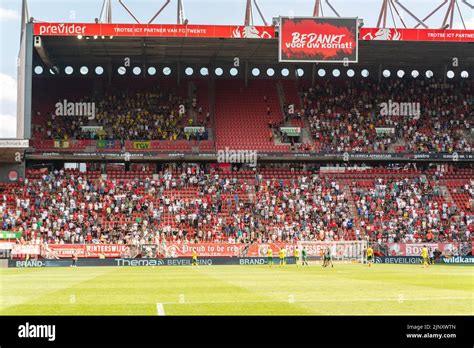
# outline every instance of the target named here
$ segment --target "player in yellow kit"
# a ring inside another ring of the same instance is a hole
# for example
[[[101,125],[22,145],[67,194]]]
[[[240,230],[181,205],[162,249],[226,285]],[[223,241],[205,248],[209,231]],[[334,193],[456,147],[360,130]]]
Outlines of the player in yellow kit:
[[[281,248],[279,252],[280,263],[280,267],[284,266],[285,264],[286,266],[286,250],[283,248]]]
[[[198,258],[196,250],[193,250],[192,255],[192,266],[196,266],[198,265],[197,260],[197,256]]]
[[[269,266],[273,267],[273,252],[270,246],[269,246],[266,253],[267,257],[267,261]]]
[[[299,267],[299,262],[300,252],[298,247],[296,246],[294,249],[294,255],[296,267]]]
[[[422,264],[422,268],[424,268],[428,267],[429,259],[429,255],[428,250],[426,246],[427,245],[424,245],[421,252]]]
[[[371,267],[371,265],[373,262],[373,249],[369,246],[367,249],[367,259],[368,267]]]

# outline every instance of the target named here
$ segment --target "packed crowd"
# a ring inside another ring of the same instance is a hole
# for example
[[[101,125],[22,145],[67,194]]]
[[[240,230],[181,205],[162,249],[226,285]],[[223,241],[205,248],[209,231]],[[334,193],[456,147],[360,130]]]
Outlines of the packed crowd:
[[[466,81],[461,88],[457,83],[445,83],[433,80],[413,80],[393,80],[380,82],[367,80],[351,80],[342,82],[326,81],[301,91],[304,107],[301,112],[308,118],[312,135],[315,141],[319,143],[321,151],[375,152],[396,151],[395,146],[399,146],[408,152],[470,152],[473,148],[471,132],[474,118],[474,85]]]
[[[90,120],[87,116],[75,117],[67,117],[57,116],[52,112],[44,125],[38,124],[34,125],[37,134],[46,135],[46,139],[131,140],[206,140],[208,136],[207,130],[198,132],[185,132],[185,126],[205,126],[210,123],[210,116],[208,112],[205,118],[202,106],[199,106],[196,97],[188,100],[172,93],[166,93],[157,89],[142,92],[138,91],[131,91],[116,93],[111,93],[99,98],[84,98],[83,102],[95,102],[95,118]],[[91,131],[91,126],[97,128]],[[84,126],[89,128],[84,130]]]
[[[474,229],[474,216],[466,214],[462,209],[458,209],[455,205],[448,203],[443,197],[440,186],[435,177],[428,179],[424,176],[415,178],[393,179],[376,179],[371,187],[362,187],[355,181],[352,186],[352,193],[354,198],[361,227],[365,230],[372,240],[391,242],[397,242],[468,241]]]
[[[165,170],[156,176],[129,180],[99,178],[91,180],[86,173],[57,171],[45,174],[39,179],[29,179],[0,193],[1,230],[23,232],[22,238],[37,243],[121,243],[134,245],[164,241],[211,241],[244,243],[274,240],[294,241],[317,240],[341,240],[369,238],[373,241],[419,241],[468,240],[474,226],[472,218],[439,200],[440,192],[434,180],[410,179],[392,181],[376,180],[373,187],[360,187],[354,182],[352,192],[358,217],[351,208],[351,199],[337,181],[316,175],[296,176],[290,179],[268,179],[257,173],[254,180],[226,178],[218,172],[210,172],[199,166],[187,165],[176,171]]]

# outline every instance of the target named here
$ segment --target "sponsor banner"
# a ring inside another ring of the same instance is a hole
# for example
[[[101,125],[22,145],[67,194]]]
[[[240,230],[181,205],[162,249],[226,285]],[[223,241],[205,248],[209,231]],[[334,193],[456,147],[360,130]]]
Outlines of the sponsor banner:
[[[392,256],[394,257],[386,256],[376,256],[375,259],[375,263],[379,263],[400,264],[421,264],[421,257],[411,256]]]
[[[151,147],[151,141],[133,141],[133,149],[144,150],[150,149]]]
[[[130,250],[128,245],[120,244],[51,244],[43,247],[44,256],[48,258],[71,258],[73,254],[76,254],[79,258],[96,257],[103,253],[107,258],[119,257],[129,254]]]
[[[31,259],[33,260],[24,260],[26,261],[20,260],[8,260],[8,267],[11,268],[29,268],[42,267],[46,267],[46,260],[37,260]]]
[[[193,127],[184,127],[184,132],[189,133],[201,133],[205,132],[205,127],[200,126],[197,126]]]
[[[216,257],[235,257],[242,256],[247,246],[246,244],[214,243],[198,243],[192,244],[172,243],[168,243],[165,247],[160,249],[164,257],[191,257],[194,249],[199,256]]]
[[[101,126],[81,126],[81,130],[84,132],[87,132],[96,133],[100,130],[103,130],[103,127]]]
[[[12,249],[12,253],[11,251],[12,256],[23,255],[40,255],[41,251],[40,245],[26,245],[16,244]]]
[[[257,157],[262,160],[282,160],[286,161],[290,158],[296,159],[316,161],[339,161],[344,160],[367,161],[430,161],[434,160],[441,161],[453,161],[453,160],[474,162],[474,153],[462,152],[457,153],[457,155],[445,153],[407,153],[403,152],[391,153],[348,153],[334,152],[306,153],[292,153],[280,152],[278,153],[258,153]],[[26,159],[59,159],[67,161],[72,160],[77,160],[77,157],[87,158],[89,160],[98,159],[96,160],[112,159],[110,160],[122,159],[125,157],[125,153],[113,153],[79,152],[78,148],[69,152],[62,150],[61,153],[57,152],[39,152],[35,154],[26,154]],[[196,154],[189,152],[158,152],[152,150],[160,148],[161,141],[151,141],[151,150],[135,151],[129,154],[131,159],[144,158],[151,160],[165,160],[168,158],[177,158],[187,160],[197,160],[201,157],[212,158],[217,159],[217,153]],[[134,146],[131,141],[126,141],[125,149],[132,151]],[[120,142],[116,141],[115,148],[120,149]]]
[[[332,257],[335,259],[360,259],[364,249],[365,242],[335,242],[309,241],[307,242],[293,243],[275,242],[263,244],[251,244],[245,256],[254,257],[265,257],[268,247],[272,249],[274,257],[277,257],[281,248],[287,248],[287,256],[293,255],[295,247],[299,246],[299,248],[305,247],[309,258],[316,259],[320,257],[325,249],[330,248]]]
[[[109,36],[168,37],[195,37],[218,38],[251,38],[270,39],[275,38],[275,31],[273,26],[248,26],[222,25],[188,25],[166,24],[122,24],[92,23],[34,23],[34,35],[51,36]],[[383,28],[360,28],[359,40],[418,41],[441,41],[474,42],[474,30],[417,29]]]
[[[394,134],[395,132],[395,128],[380,127],[376,127],[375,129],[377,134]]]
[[[54,140],[54,147],[57,148],[69,148],[69,141],[63,140]]]
[[[140,37],[181,37],[204,38],[247,38],[270,39],[275,37],[274,26],[247,26],[225,25],[189,25],[167,24],[120,24],[116,23],[112,24],[98,23],[34,23],[34,35],[47,36],[96,36],[131,37],[135,36]]]
[[[467,264],[474,265],[474,256],[456,256],[454,257],[442,257],[442,262],[446,264]]]
[[[357,63],[358,59],[358,18],[326,18],[304,17],[296,18],[280,17],[279,50],[279,62],[350,62]]]
[[[53,244],[49,245],[44,245],[42,248],[42,256],[48,259],[59,258],[71,258],[74,253],[79,257],[85,257],[84,245],[80,244]]]
[[[474,30],[454,30],[432,29],[411,29],[389,28],[360,28],[360,40],[364,40],[405,41],[434,41],[438,42],[442,41],[465,42],[474,42]]]
[[[9,242],[0,242],[0,250],[9,250],[13,249],[13,248],[16,244],[17,243]]]
[[[106,257],[119,257],[123,255],[129,255],[130,251],[130,247],[128,245],[120,244],[86,244],[85,247],[86,257],[97,257],[101,254],[105,254]]]
[[[301,128],[299,127],[280,127],[280,131],[288,136],[300,136],[301,132]]]
[[[192,266],[192,258],[144,258],[138,259],[126,258],[96,259],[79,259],[76,263],[78,267],[97,266],[139,267],[174,266]],[[267,258],[263,257],[243,257],[241,258],[198,258],[198,265],[202,266],[221,265],[267,265]],[[36,260],[8,260],[8,268],[25,268],[48,267],[67,267],[72,264],[72,260],[55,260],[40,259]],[[287,257],[287,264],[295,264],[295,259],[292,257]]]
[[[0,239],[18,239],[21,237],[22,233],[23,232],[18,232],[4,231],[0,231]]]
[[[115,140],[98,140],[95,147],[103,149],[112,148],[116,148],[116,145]]]
[[[388,256],[417,256],[421,255],[421,251],[424,245],[427,247],[429,251],[433,251],[438,250],[444,255],[455,255],[459,253],[461,247],[460,243],[387,243],[388,252]]]
[[[1,139],[0,142],[0,148],[25,148],[29,147],[29,140],[21,139]]]

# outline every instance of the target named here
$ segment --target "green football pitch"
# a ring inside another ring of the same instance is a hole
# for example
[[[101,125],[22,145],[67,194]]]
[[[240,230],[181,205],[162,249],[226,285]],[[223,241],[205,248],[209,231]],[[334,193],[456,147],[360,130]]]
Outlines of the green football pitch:
[[[418,265],[399,265],[377,264],[370,268],[359,264],[338,264],[333,268],[323,268],[317,263],[304,268],[288,265],[282,268],[265,266],[208,266],[190,267],[186,266],[134,267],[98,267],[1,269],[0,315],[262,315],[469,315],[474,314],[474,268],[467,266],[435,265],[425,269]]]

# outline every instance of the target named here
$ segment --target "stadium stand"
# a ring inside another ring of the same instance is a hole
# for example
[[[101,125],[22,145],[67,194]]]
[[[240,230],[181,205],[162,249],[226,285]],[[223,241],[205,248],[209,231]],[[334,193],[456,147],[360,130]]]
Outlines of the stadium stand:
[[[183,165],[167,168],[157,174],[145,167],[128,171],[111,169],[103,175],[98,171],[80,172],[76,170],[29,170],[23,183],[0,184],[0,204],[1,228],[6,231],[24,231],[24,238],[35,243],[90,243],[113,242],[130,244],[161,240],[176,241],[264,242],[271,240],[354,240],[419,242],[424,241],[472,241],[474,205],[474,170],[450,168],[431,170],[375,168],[359,168],[343,173],[322,172],[316,175],[311,171],[285,167],[223,172],[200,165]],[[449,192],[444,192],[443,187],[449,188]]]
[[[43,102],[38,104],[33,120],[33,129],[32,146],[39,150],[78,151],[83,151],[91,147],[100,151],[119,151],[122,147],[129,151],[136,151],[133,145],[133,141],[153,141],[148,150],[158,151],[168,151],[172,149],[187,151],[191,151],[194,146],[200,147],[203,151],[213,149],[212,143],[208,141],[208,132],[206,128],[210,123],[210,119],[206,116],[209,110],[208,103],[208,94],[202,82],[190,81],[180,87],[165,79],[160,81],[159,86],[151,85],[149,79],[132,89],[132,80],[129,84],[119,83],[104,94],[92,93],[88,91],[83,95],[66,93],[58,89],[57,100],[49,105],[66,100],[79,100],[83,102],[94,102],[96,106],[96,117],[90,120],[87,116],[77,117],[63,117],[55,115],[55,110],[46,109]],[[204,132],[186,133],[183,129],[187,126],[204,126]],[[184,85],[190,86],[189,94],[184,91]],[[141,151],[147,150],[143,148],[137,149]],[[47,100],[52,100],[50,95]],[[97,141],[103,141],[102,145]],[[202,101],[197,98],[202,97]]]
[[[246,88],[243,81],[225,80],[217,82],[216,95],[216,145],[218,150],[226,147],[245,150],[253,150],[265,152],[282,152],[289,151],[289,145],[276,145],[268,125],[270,121],[275,122],[281,122],[283,118],[280,105],[278,99],[276,86],[274,81],[270,80],[251,80]]]
[[[101,151],[116,151],[123,147],[128,151],[134,151],[132,141],[153,141],[150,151],[192,151],[195,146],[202,151],[214,151],[214,135],[217,150],[227,148],[268,152],[288,152],[292,150],[317,152],[370,152],[374,153],[397,152],[471,152],[473,147],[471,132],[474,115],[472,104],[474,97],[474,84],[470,81],[444,82],[436,79],[384,80],[379,83],[375,80],[354,78],[347,80],[320,79],[312,88],[307,80],[250,80],[247,85],[241,80],[218,80],[213,87],[205,80],[196,79],[183,82],[179,86],[165,78],[158,87],[147,87],[151,82],[145,82],[141,88],[120,90],[120,84],[114,87],[120,92],[113,91],[98,98],[85,93],[80,100],[95,100],[98,106],[96,119],[57,117],[52,110],[46,110],[44,101],[37,104],[33,121],[33,135],[32,146],[37,149],[46,150],[67,148],[77,151],[83,151],[95,145]],[[397,102],[402,103],[408,100],[420,105],[420,115],[405,115],[403,110],[386,115],[381,112],[381,103]],[[309,139],[297,138],[298,146],[290,146],[294,139],[289,139],[279,132],[279,126],[300,127],[311,135]],[[205,133],[188,134],[184,132],[184,126],[206,126]],[[80,126],[102,126],[104,131],[84,132]],[[92,142],[99,139],[115,141],[104,147]],[[71,95],[58,89],[59,101]],[[178,112],[180,105],[186,105],[186,111],[183,115]],[[211,116],[210,107],[215,102],[215,115]],[[295,111],[289,113],[290,104]],[[210,93],[215,93],[215,98],[210,98]],[[213,139],[209,138],[209,132],[213,133]],[[85,90],[79,87],[78,92]]]
[[[474,112],[471,105],[474,93],[472,83],[463,83],[462,89],[454,83],[444,83],[438,80],[429,81],[423,80],[393,80],[380,82],[368,80],[357,80],[338,81],[328,80],[309,88],[301,87],[301,92],[304,103],[304,113],[310,124],[310,130],[316,144],[316,148],[322,151],[351,152],[435,152],[472,151],[472,138],[470,134]],[[403,114],[401,108],[399,112],[386,115],[381,114],[381,103],[397,102],[403,103],[409,100],[420,105],[420,114]],[[377,128],[394,130],[392,132],[377,132]]]

